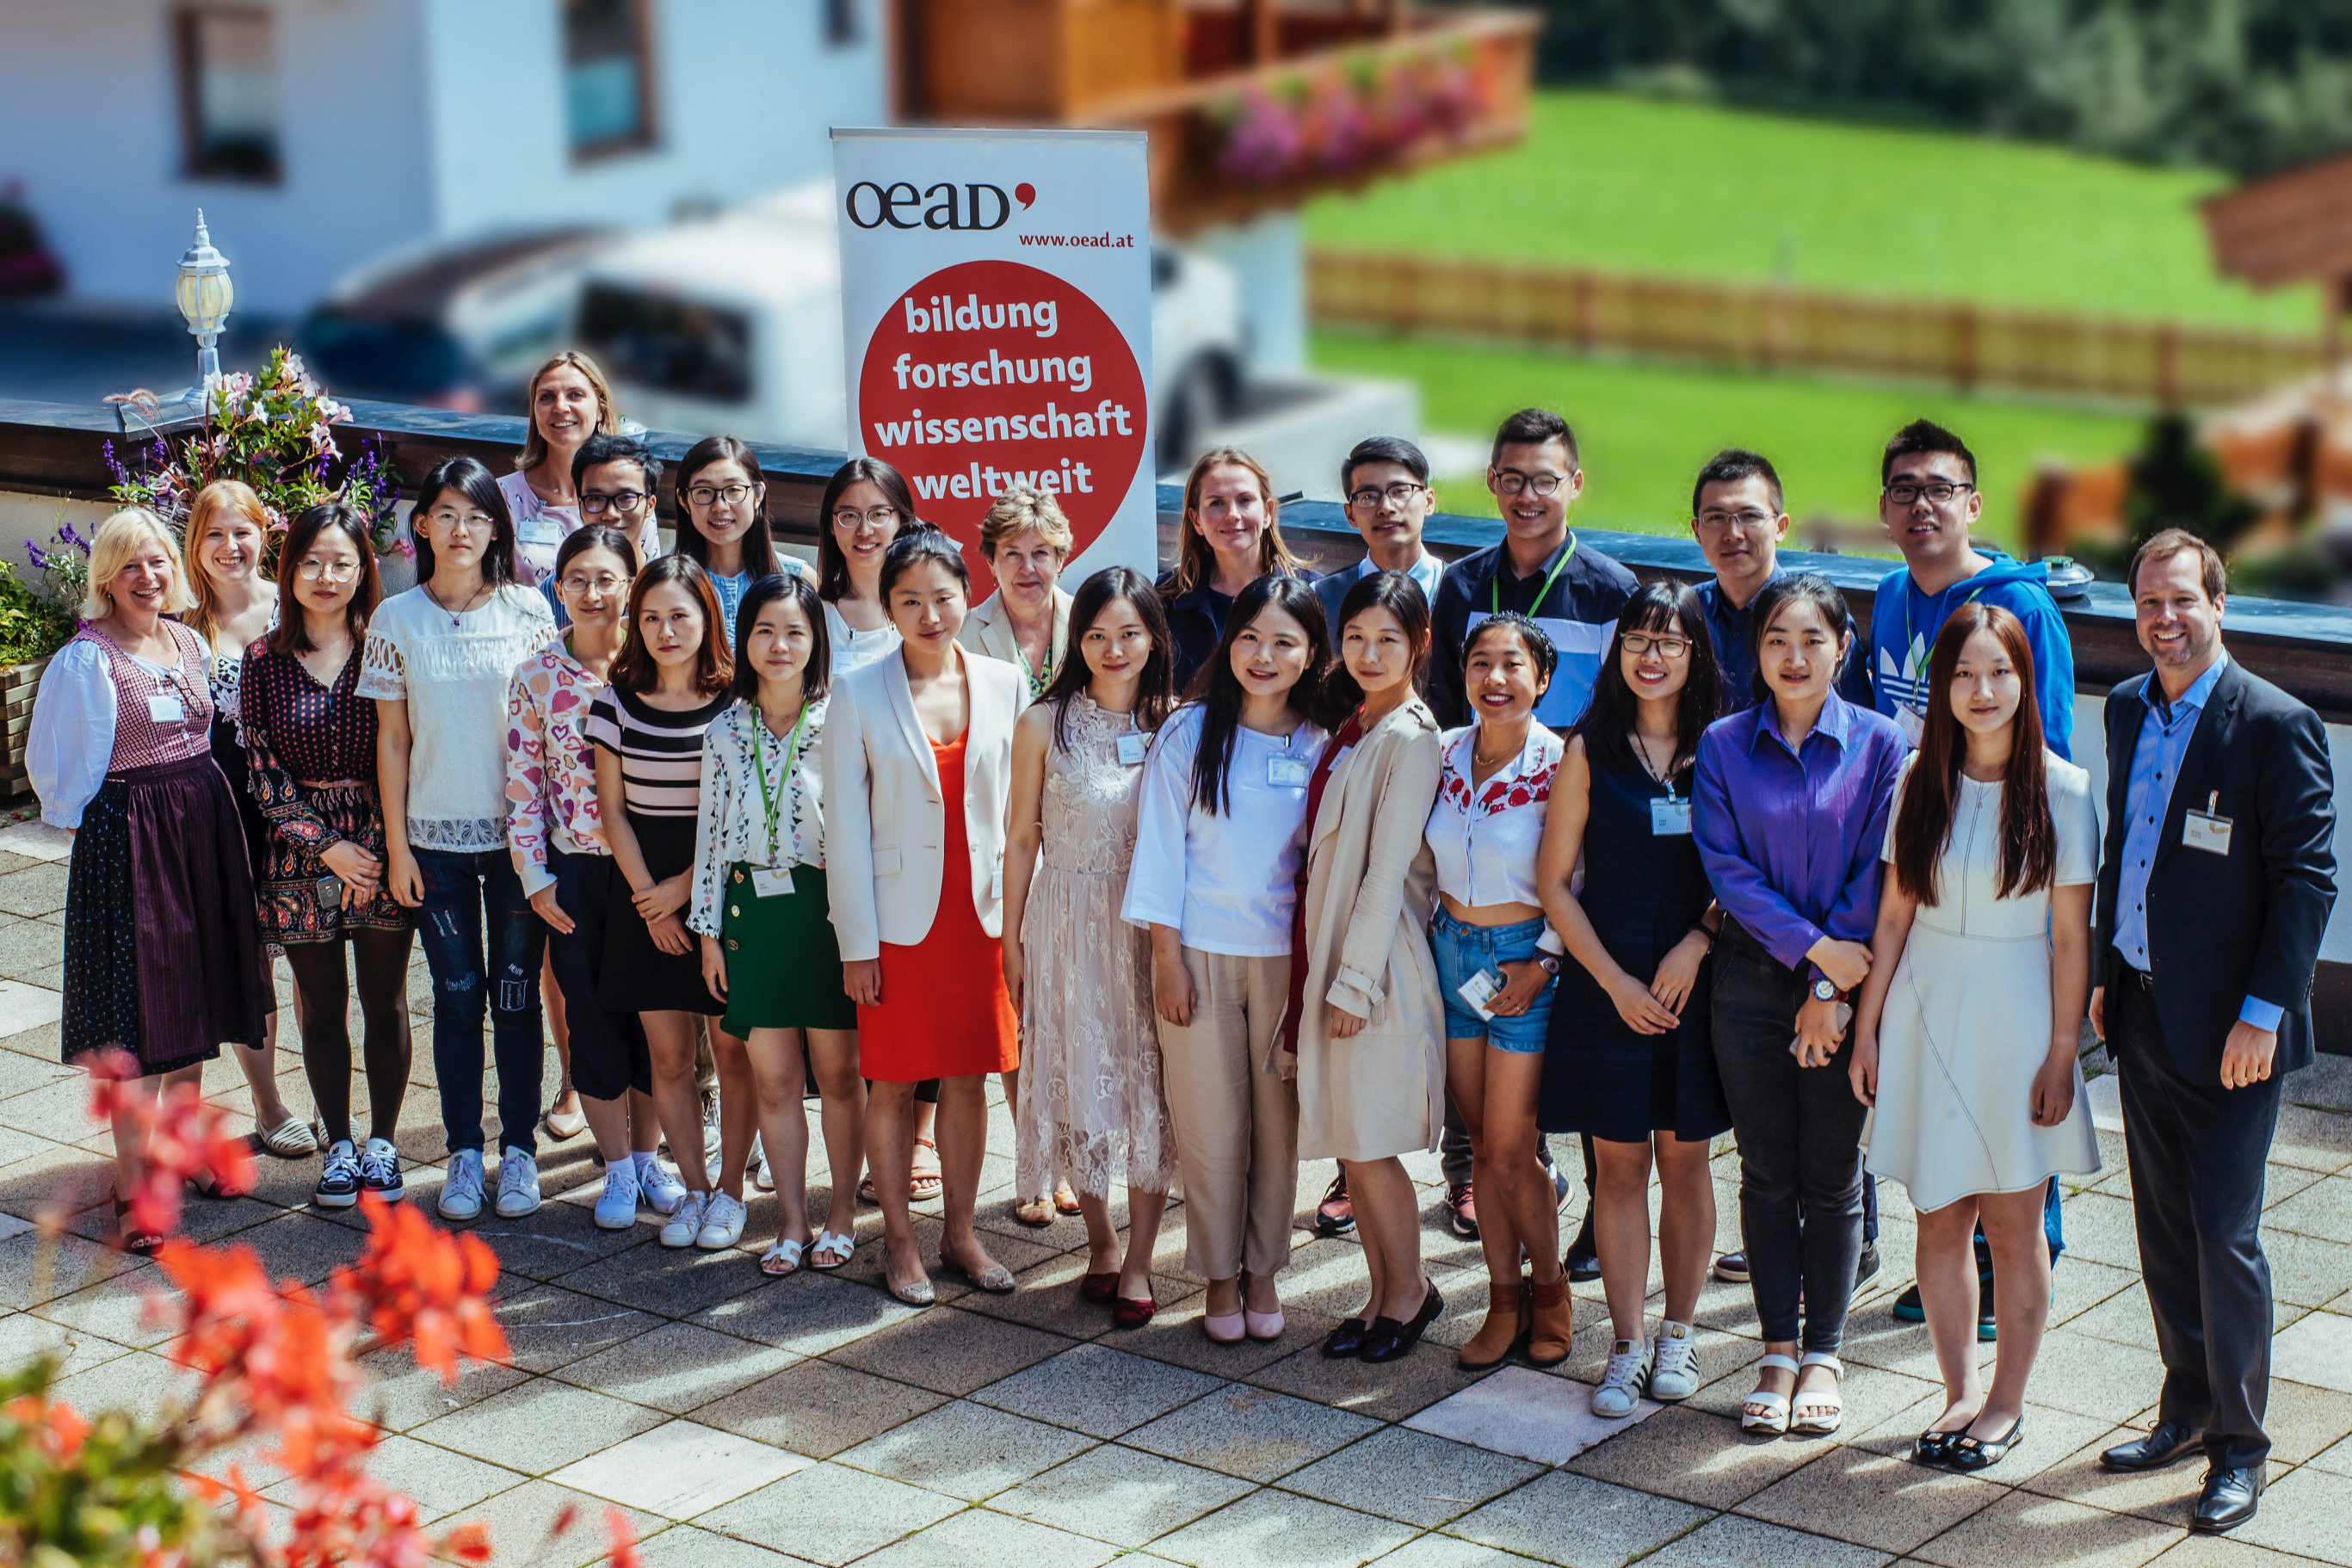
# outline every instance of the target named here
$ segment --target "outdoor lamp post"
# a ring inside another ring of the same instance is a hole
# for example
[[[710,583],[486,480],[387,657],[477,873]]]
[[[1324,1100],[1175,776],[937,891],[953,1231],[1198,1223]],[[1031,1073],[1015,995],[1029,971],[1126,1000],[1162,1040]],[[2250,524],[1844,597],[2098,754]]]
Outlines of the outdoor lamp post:
[[[203,407],[210,386],[221,377],[216,341],[235,301],[227,260],[212,246],[200,208],[193,241],[180,261],[175,293],[176,306],[198,342],[197,380],[185,399],[192,405]]]

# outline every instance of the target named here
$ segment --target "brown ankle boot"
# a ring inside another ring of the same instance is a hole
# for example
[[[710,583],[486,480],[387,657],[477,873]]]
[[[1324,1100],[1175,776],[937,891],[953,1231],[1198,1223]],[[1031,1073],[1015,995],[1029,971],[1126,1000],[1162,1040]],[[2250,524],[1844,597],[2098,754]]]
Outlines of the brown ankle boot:
[[[1570,1283],[1565,1274],[1550,1287],[1530,1286],[1531,1322],[1527,1348],[1527,1359],[1535,1366],[1551,1366],[1568,1358],[1573,1330]]]
[[[1530,1313],[1524,1282],[1508,1286],[1490,1283],[1490,1305],[1485,1321],[1478,1331],[1457,1352],[1457,1366],[1469,1370],[1483,1370],[1502,1363],[1528,1326]]]

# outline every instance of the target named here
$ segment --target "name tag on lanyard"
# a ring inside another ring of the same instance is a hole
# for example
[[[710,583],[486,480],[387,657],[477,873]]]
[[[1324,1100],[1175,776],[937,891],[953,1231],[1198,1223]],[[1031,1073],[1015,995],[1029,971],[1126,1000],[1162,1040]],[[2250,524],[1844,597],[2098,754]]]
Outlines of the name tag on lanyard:
[[[1267,758],[1267,784],[1271,788],[1305,787],[1310,783],[1311,767],[1305,760],[1294,757],[1277,755]]]
[[[179,695],[174,691],[163,690],[148,694],[147,702],[151,721],[159,723],[179,724],[184,721],[186,717],[184,706]]]
[[[1145,761],[1148,746],[1147,736],[1132,732],[1118,737],[1116,742],[1117,761],[1123,766],[1134,766],[1141,764]]]
[[[1692,803],[1690,799],[1668,796],[1664,798],[1653,798],[1650,803],[1651,830],[1654,836],[1689,836],[1692,831]]]
[[[2218,791],[2209,796],[2208,809],[2204,810],[2189,809],[2185,814],[2183,838],[2184,847],[2226,857],[2229,853],[2233,820],[2218,815]]]
[[[751,872],[755,897],[763,898],[790,895],[794,891],[791,869],[787,867],[754,867]]]

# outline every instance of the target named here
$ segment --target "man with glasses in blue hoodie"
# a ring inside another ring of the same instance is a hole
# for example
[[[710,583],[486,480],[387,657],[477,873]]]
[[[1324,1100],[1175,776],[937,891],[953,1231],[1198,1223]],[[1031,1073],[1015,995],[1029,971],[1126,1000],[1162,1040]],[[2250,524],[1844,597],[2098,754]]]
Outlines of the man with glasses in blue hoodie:
[[[2046,746],[2071,761],[2075,679],[2071,642],[2040,563],[2023,563],[1968,536],[1983,511],[1974,456],[1956,433],[1921,418],[1903,427],[1886,443],[1882,458],[1881,520],[1906,563],[1881,580],[1875,592],[1867,643],[1855,652],[1867,662],[1875,709],[1896,721],[1916,747],[1930,698],[1926,687],[1930,649],[1946,618],[1967,603],[2000,605],[2020,618],[2032,651],[2037,702]],[[1979,1340],[1994,1338],[1991,1268],[1979,1229],[1977,1245],[1980,1279]],[[2046,1193],[2045,1228],[2054,1265],[2064,1246],[2055,1180]],[[1916,1284],[1898,1297],[1893,1310],[1898,1321],[1925,1321]]]

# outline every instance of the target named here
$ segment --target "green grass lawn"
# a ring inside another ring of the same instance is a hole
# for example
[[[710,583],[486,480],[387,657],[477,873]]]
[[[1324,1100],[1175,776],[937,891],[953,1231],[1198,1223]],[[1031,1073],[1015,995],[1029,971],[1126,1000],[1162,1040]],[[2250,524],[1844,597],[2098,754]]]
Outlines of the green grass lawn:
[[[2315,331],[2319,310],[2310,288],[2263,296],[2214,276],[2195,201],[2229,183],[2210,170],[2147,167],[2055,148],[1956,133],[1868,127],[1600,92],[1544,91],[1536,95],[1529,137],[1522,145],[1312,204],[1305,220],[1310,242],[1748,281],[1785,277],[1800,287]]]
[[[1504,415],[1527,405],[1557,407],[1578,432],[1588,485],[1576,514],[1594,526],[1674,533],[1687,526],[1691,479],[1710,455],[1727,444],[1751,447],[1769,457],[1783,478],[1792,517],[1874,518],[1878,452],[1889,434],[1914,416],[1930,416],[1957,429],[1979,455],[1988,532],[2012,546],[2017,539],[2021,500],[2034,463],[2046,456],[2076,462],[2108,460],[2137,445],[2142,424],[2131,417],[1954,393],[1595,360],[1326,332],[1314,339],[1313,357],[1319,371],[1412,379],[1421,389],[1424,429],[1460,434],[1489,433]],[[1491,497],[1475,481],[1440,484],[1444,510],[1495,516]]]

